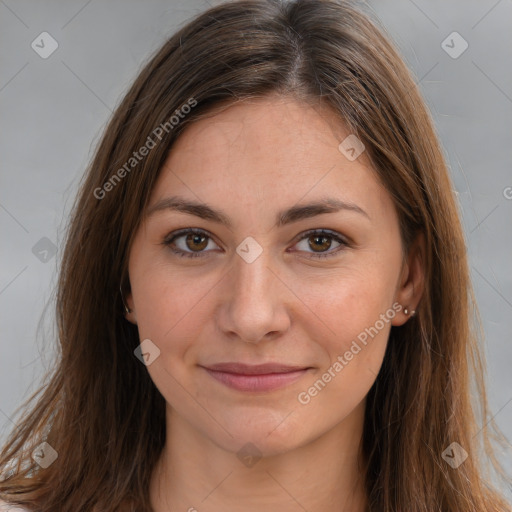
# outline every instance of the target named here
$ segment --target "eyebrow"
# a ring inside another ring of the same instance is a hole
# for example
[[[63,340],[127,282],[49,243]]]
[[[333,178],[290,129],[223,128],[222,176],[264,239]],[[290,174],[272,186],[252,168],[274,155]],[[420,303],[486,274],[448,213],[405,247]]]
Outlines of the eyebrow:
[[[293,206],[279,212],[276,217],[276,228],[302,220],[314,217],[318,215],[346,210],[358,213],[371,220],[368,214],[361,208],[354,203],[346,202],[336,198],[326,197],[307,204]],[[168,210],[172,210],[186,213],[227,226],[228,228],[232,228],[232,223],[228,217],[221,211],[212,207],[208,204],[189,200],[178,196],[172,196],[159,201],[149,208],[147,212],[147,217],[151,216],[157,212]]]

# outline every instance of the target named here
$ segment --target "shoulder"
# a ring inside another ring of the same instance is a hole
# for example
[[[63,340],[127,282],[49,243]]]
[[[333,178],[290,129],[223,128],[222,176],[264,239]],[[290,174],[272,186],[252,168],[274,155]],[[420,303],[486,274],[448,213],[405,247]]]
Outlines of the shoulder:
[[[5,502],[0,499],[0,512],[29,512],[28,509],[18,506],[20,505],[10,504]]]

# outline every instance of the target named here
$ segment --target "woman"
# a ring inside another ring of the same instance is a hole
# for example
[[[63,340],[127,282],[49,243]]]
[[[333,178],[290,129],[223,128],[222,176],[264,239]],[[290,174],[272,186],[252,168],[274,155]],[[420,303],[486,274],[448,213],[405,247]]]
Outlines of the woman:
[[[37,511],[295,511],[506,511],[508,506],[483,478],[478,452],[480,445],[493,460],[487,432],[490,426],[480,357],[471,320],[474,310],[462,231],[446,165],[428,113],[415,84],[398,53],[368,16],[346,2],[300,0],[293,2],[248,1],[227,3],[206,11],[174,35],[147,64],[114,114],[83,182],[70,225],[58,289],[59,365],[0,453],[0,495],[7,502]],[[468,390],[475,375],[482,414],[478,426]]]

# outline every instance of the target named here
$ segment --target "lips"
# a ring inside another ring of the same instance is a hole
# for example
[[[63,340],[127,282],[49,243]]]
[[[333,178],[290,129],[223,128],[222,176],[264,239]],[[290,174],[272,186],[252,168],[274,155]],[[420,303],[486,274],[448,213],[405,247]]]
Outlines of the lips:
[[[306,374],[310,367],[302,366],[293,366],[277,363],[269,363],[257,365],[248,365],[240,363],[230,362],[219,363],[202,367],[208,374],[216,380],[229,387],[240,391],[255,392],[262,392],[275,390],[286,386],[296,381]]]

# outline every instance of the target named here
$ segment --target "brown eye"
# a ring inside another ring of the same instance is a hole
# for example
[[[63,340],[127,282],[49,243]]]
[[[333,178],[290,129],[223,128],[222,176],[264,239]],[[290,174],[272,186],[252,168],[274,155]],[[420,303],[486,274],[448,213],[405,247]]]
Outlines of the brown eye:
[[[214,243],[211,237],[205,232],[201,230],[191,229],[185,229],[168,235],[163,242],[163,245],[168,246],[171,251],[179,256],[188,257],[198,257],[207,256],[210,251],[205,250],[208,246],[210,242]]]
[[[186,244],[188,248],[194,251],[196,250],[200,251],[206,248],[208,244],[208,237],[202,234],[191,233],[186,236]]]
[[[206,231],[190,228],[169,234],[163,242],[163,245],[168,246],[171,251],[176,254],[183,257],[207,257],[211,251],[207,249],[210,243],[216,245],[211,236]],[[324,258],[334,256],[344,248],[350,246],[338,233],[322,230],[311,230],[302,235],[297,245],[303,244],[307,241],[306,246],[301,248],[299,246],[299,251],[308,253],[313,258]],[[333,242],[338,245],[331,251]]]
[[[308,253],[313,258],[324,258],[337,255],[342,249],[350,245],[337,233],[323,230],[312,230],[303,234],[298,243],[297,246],[299,250]],[[333,242],[337,244],[332,251]]]
[[[309,242],[310,241],[309,245],[312,250],[322,252],[329,249],[332,243],[331,237],[323,235],[313,235],[308,238]]]

